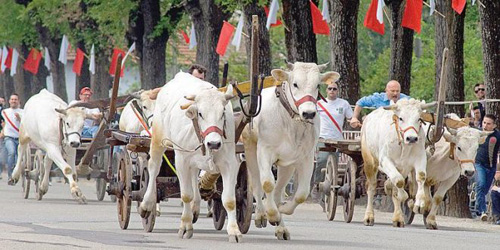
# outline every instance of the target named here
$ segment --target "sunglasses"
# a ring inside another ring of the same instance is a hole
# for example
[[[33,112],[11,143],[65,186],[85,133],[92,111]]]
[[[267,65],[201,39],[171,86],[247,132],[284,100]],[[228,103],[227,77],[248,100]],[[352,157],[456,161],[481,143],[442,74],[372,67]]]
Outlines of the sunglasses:
[[[327,90],[334,91],[339,90],[336,88],[332,87],[328,87]]]
[[[480,91],[485,91],[485,89],[483,88],[479,88],[473,92],[478,93]]]

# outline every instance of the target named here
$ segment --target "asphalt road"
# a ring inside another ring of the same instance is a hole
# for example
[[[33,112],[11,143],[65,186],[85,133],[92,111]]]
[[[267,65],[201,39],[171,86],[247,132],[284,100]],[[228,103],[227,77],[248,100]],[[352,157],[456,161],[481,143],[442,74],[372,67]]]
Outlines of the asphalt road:
[[[409,225],[404,228],[393,228],[389,213],[375,212],[375,227],[366,227],[361,223],[365,207],[357,206],[352,224],[344,223],[342,215],[338,210],[335,220],[328,222],[319,205],[310,203],[299,206],[295,214],[291,216],[285,216],[285,221],[291,234],[291,241],[279,241],[275,238],[273,226],[262,229],[255,228],[253,223],[247,235],[243,235],[243,242],[239,244],[229,243],[225,228],[221,231],[215,231],[211,218],[206,218],[206,205],[203,201],[200,218],[194,226],[194,235],[192,239],[178,239],[177,232],[180,222],[181,207],[179,198],[161,203],[162,215],[157,218],[154,231],[150,234],[143,231],[140,218],[133,203],[129,229],[121,230],[117,221],[116,205],[107,196],[103,202],[96,201],[95,182],[83,180],[80,185],[88,200],[88,204],[80,205],[70,197],[69,186],[55,181],[42,201],[35,200],[33,192],[26,201],[21,195],[21,186],[7,186],[5,178],[0,181],[0,249],[232,249],[339,249],[500,249],[500,226],[492,225],[472,219],[461,219],[437,216],[439,230],[435,231],[427,230],[423,225],[421,216],[417,215],[413,225]]]

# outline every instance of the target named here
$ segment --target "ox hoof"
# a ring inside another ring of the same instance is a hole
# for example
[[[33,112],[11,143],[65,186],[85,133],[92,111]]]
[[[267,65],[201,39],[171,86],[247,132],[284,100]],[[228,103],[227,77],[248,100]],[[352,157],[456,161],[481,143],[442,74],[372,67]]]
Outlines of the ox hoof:
[[[242,241],[242,235],[240,234],[238,235],[229,235],[229,242],[232,243],[241,243]]]
[[[438,229],[437,224],[436,222],[427,222],[426,224],[426,228],[432,230],[436,230]]]
[[[16,180],[12,178],[8,180],[8,185],[13,186],[17,184],[18,180],[19,179]]]
[[[188,239],[192,238],[193,234],[193,229],[186,229],[180,228],[178,232],[178,234],[179,238],[184,239]]]
[[[141,204],[138,208],[138,212],[141,217],[144,218],[148,218],[151,213],[151,211],[148,211],[142,207],[142,206]]]
[[[275,232],[275,236],[276,236],[278,240],[290,240],[290,234],[287,228],[285,227],[277,227]]]
[[[261,218],[255,219],[255,226],[258,228],[263,228],[267,227],[267,221],[266,217],[262,216]]]
[[[156,217],[160,217],[161,213],[161,211],[157,210],[156,211]]]
[[[404,221],[393,221],[393,227],[405,228],[404,227]]]
[[[199,211],[195,211],[194,210],[193,215],[192,223],[196,223],[198,219],[199,215]]]
[[[373,217],[371,218],[365,218],[364,221],[364,225],[367,226],[373,226],[374,224],[374,219]]]

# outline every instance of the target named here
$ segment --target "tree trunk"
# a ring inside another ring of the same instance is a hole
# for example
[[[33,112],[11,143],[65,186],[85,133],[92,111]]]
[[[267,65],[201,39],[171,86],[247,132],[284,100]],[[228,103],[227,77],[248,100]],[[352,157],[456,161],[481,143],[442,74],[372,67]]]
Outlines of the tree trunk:
[[[500,32],[500,19],[498,18],[500,15],[500,2],[496,1],[481,1],[485,6],[484,8],[479,5],[479,10],[481,26],[483,46],[483,62],[485,70],[485,81],[487,89],[486,98],[496,99],[500,99],[500,39],[497,37]],[[500,117],[500,106],[498,102],[490,102],[487,106],[487,112],[496,115],[496,117]],[[500,119],[497,119],[497,126],[500,126]]]
[[[7,106],[8,104],[8,99],[9,99],[11,94],[15,92],[14,84],[14,80],[13,77],[10,76],[10,70],[6,69],[4,73],[0,75],[3,77],[1,77],[3,85],[3,93],[6,103]]]
[[[216,49],[223,22],[229,18],[231,13],[224,12],[215,2],[214,0],[187,0],[185,6],[185,7],[190,16],[195,28],[197,43],[196,63],[202,65],[207,68],[207,72],[204,79],[217,87],[219,84],[219,56],[216,52]]]
[[[19,54],[17,65],[13,65],[10,67],[16,67],[16,74],[13,76],[14,80],[14,84],[15,92],[18,94],[21,106],[22,107],[27,100],[31,94],[31,84],[32,74],[29,72],[23,69],[24,60],[22,58],[27,59],[29,53],[29,49],[26,44],[22,44],[15,48]]]
[[[142,12],[140,8],[135,8],[137,9],[132,10],[129,16],[129,23],[128,30],[126,34],[126,37],[129,43],[129,44],[136,43],[136,48],[135,52],[138,58],[143,58],[143,52],[144,22],[144,18]],[[139,60],[139,70],[140,74],[141,86],[144,78],[143,73],[143,60]],[[142,85],[141,88],[145,88]]]
[[[360,93],[360,83],[358,63],[357,24],[357,15],[359,8],[359,0],[329,0],[329,11],[331,21],[329,25],[330,31],[331,59],[332,69],[340,74],[340,80],[337,82],[339,86],[339,96],[345,99],[350,103],[354,103],[359,99]]]
[[[246,49],[249,73],[250,71],[251,45],[252,26],[252,15],[257,15],[259,20],[259,58],[258,65],[259,73],[268,76],[270,75],[272,62],[270,46],[270,41],[269,32],[266,27],[266,23],[267,19],[264,9],[258,5],[258,0],[254,0],[248,4],[243,7],[245,21],[244,24],[244,31],[249,37],[244,36],[247,45]],[[248,77],[251,79],[251,76]]]
[[[46,80],[50,73],[44,64],[41,61],[39,68],[38,73],[35,77],[34,75],[32,85],[31,92],[31,96],[36,94],[40,92],[41,89],[47,88],[47,80]]]
[[[444,24],[435,24],[442,30],[444,25],[445,33],[436,34],[437,41],[436,43],[437,55],[442,54],[443,48],[438,48],[438,45],[445,45],[449,50],[447,63],[445,67],[447,83],[446,96],[447,101],[464,101],[464,60],[463,55],[464,33],[464,23],[466,8],[460,16],[451,7],[451,1],[436,1],[436,9],[445,15]],[[467,181],[459,179],[450,189],[447,194],[448,199],[443,203],[445,215],[464,218],[470,218],[471,216],[468,205],[469,199],[467,189]],[[464,112],[464,105],[445,106],[445,112],[448,113],[452,112],[457,114],[463,118]],[[444,43],[442,43],[440,36],[444,36]],[[441,61],[436,61],[436,65],[441,63]],[[442,18],[436,16],[437,21]],[[443,56],[436,56],[437,60]],[[440,70],[435,73],[440,75]],[[435,85],[439,85],[438,81]],[[440,87],[436,86],[437,90]]]
[[[309,0],[282,0],[283,12],[283,19],[285,27],[285,42],[287,50],[287,58],[289,62],[293,63],[297,61],[306,62],[312,62],[317,63],[316,44],[316,38],[312,28],[312,20]]]
[[[406,0],[394,0],[388,5],[391,11],[392,32],[391,33],[391,58],[389,79],[396,80],[401,84],[401,93],[410,94],[411,70],[413,47],[413,37],[414,31],[410,29],[402,27],[402,19],[405,7]]]
[[[76,78],[75,87],[75,96],[78,100],[79,92],[83,87],[90,87],[91,83],[89,67],[89,63],[90,57],[89,60],[83,60],[83,62],[80,76],[76,75],[75,80]],[[79,47],[84,53],[89,55],[91,54],[87,52],[85,48],[85,42],[82,40],[77,43],[78,49]]]
[[[108,66],[110,62],[109,61],[110,54],[105,52],[100,52],[96,49],[95,53],[96,67],[95,65],[96,74],[91,74],[91,87],[93,91],[92,99],[98,99],[109,98],[110,94],[110,90],[112,86],[112,78],[107,70],[109,70]]]
[[[144,35],[142,39],[143,40],[142,63],[142,70],[143,70],[141,82],[144,89],[151,89],[165,84],[166,74],[165,63],[167,34],[165,33],[159,36],[151,37],[161,17],[159,0],[141,0],[141,10],[143,14],[144,22]]]

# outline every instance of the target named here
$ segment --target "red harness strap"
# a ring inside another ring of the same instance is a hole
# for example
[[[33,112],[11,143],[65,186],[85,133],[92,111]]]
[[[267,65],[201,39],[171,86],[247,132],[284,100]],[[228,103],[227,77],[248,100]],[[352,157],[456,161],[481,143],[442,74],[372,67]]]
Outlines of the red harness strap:
[[[11,126],[18,132],[19,132],[19,130],[9,118],[5,112],[5,110],[2,111],[2,112],[4,116]]]
[[[223,136],[223,131],[219,128],[216,126],[211,126],[206,129],[206,130],[201,133],[200,133],[203,139],[205,139],[206,136],[210,133],[215,132],[222,136]]]
[[[317,104],[320,108],[324,110],[324,111],[333,123],[342,134],[342,130],[339,125],[333,117],[323,105],[319,102]]]
[[[302,104],[302,103],[307,102],[309,101],[314,103],[315,105],[317,102],[316,98],[315,98],[310,95],[307,95],[303,97],[297,101],[295,101],[295,106],[297,107]]]

